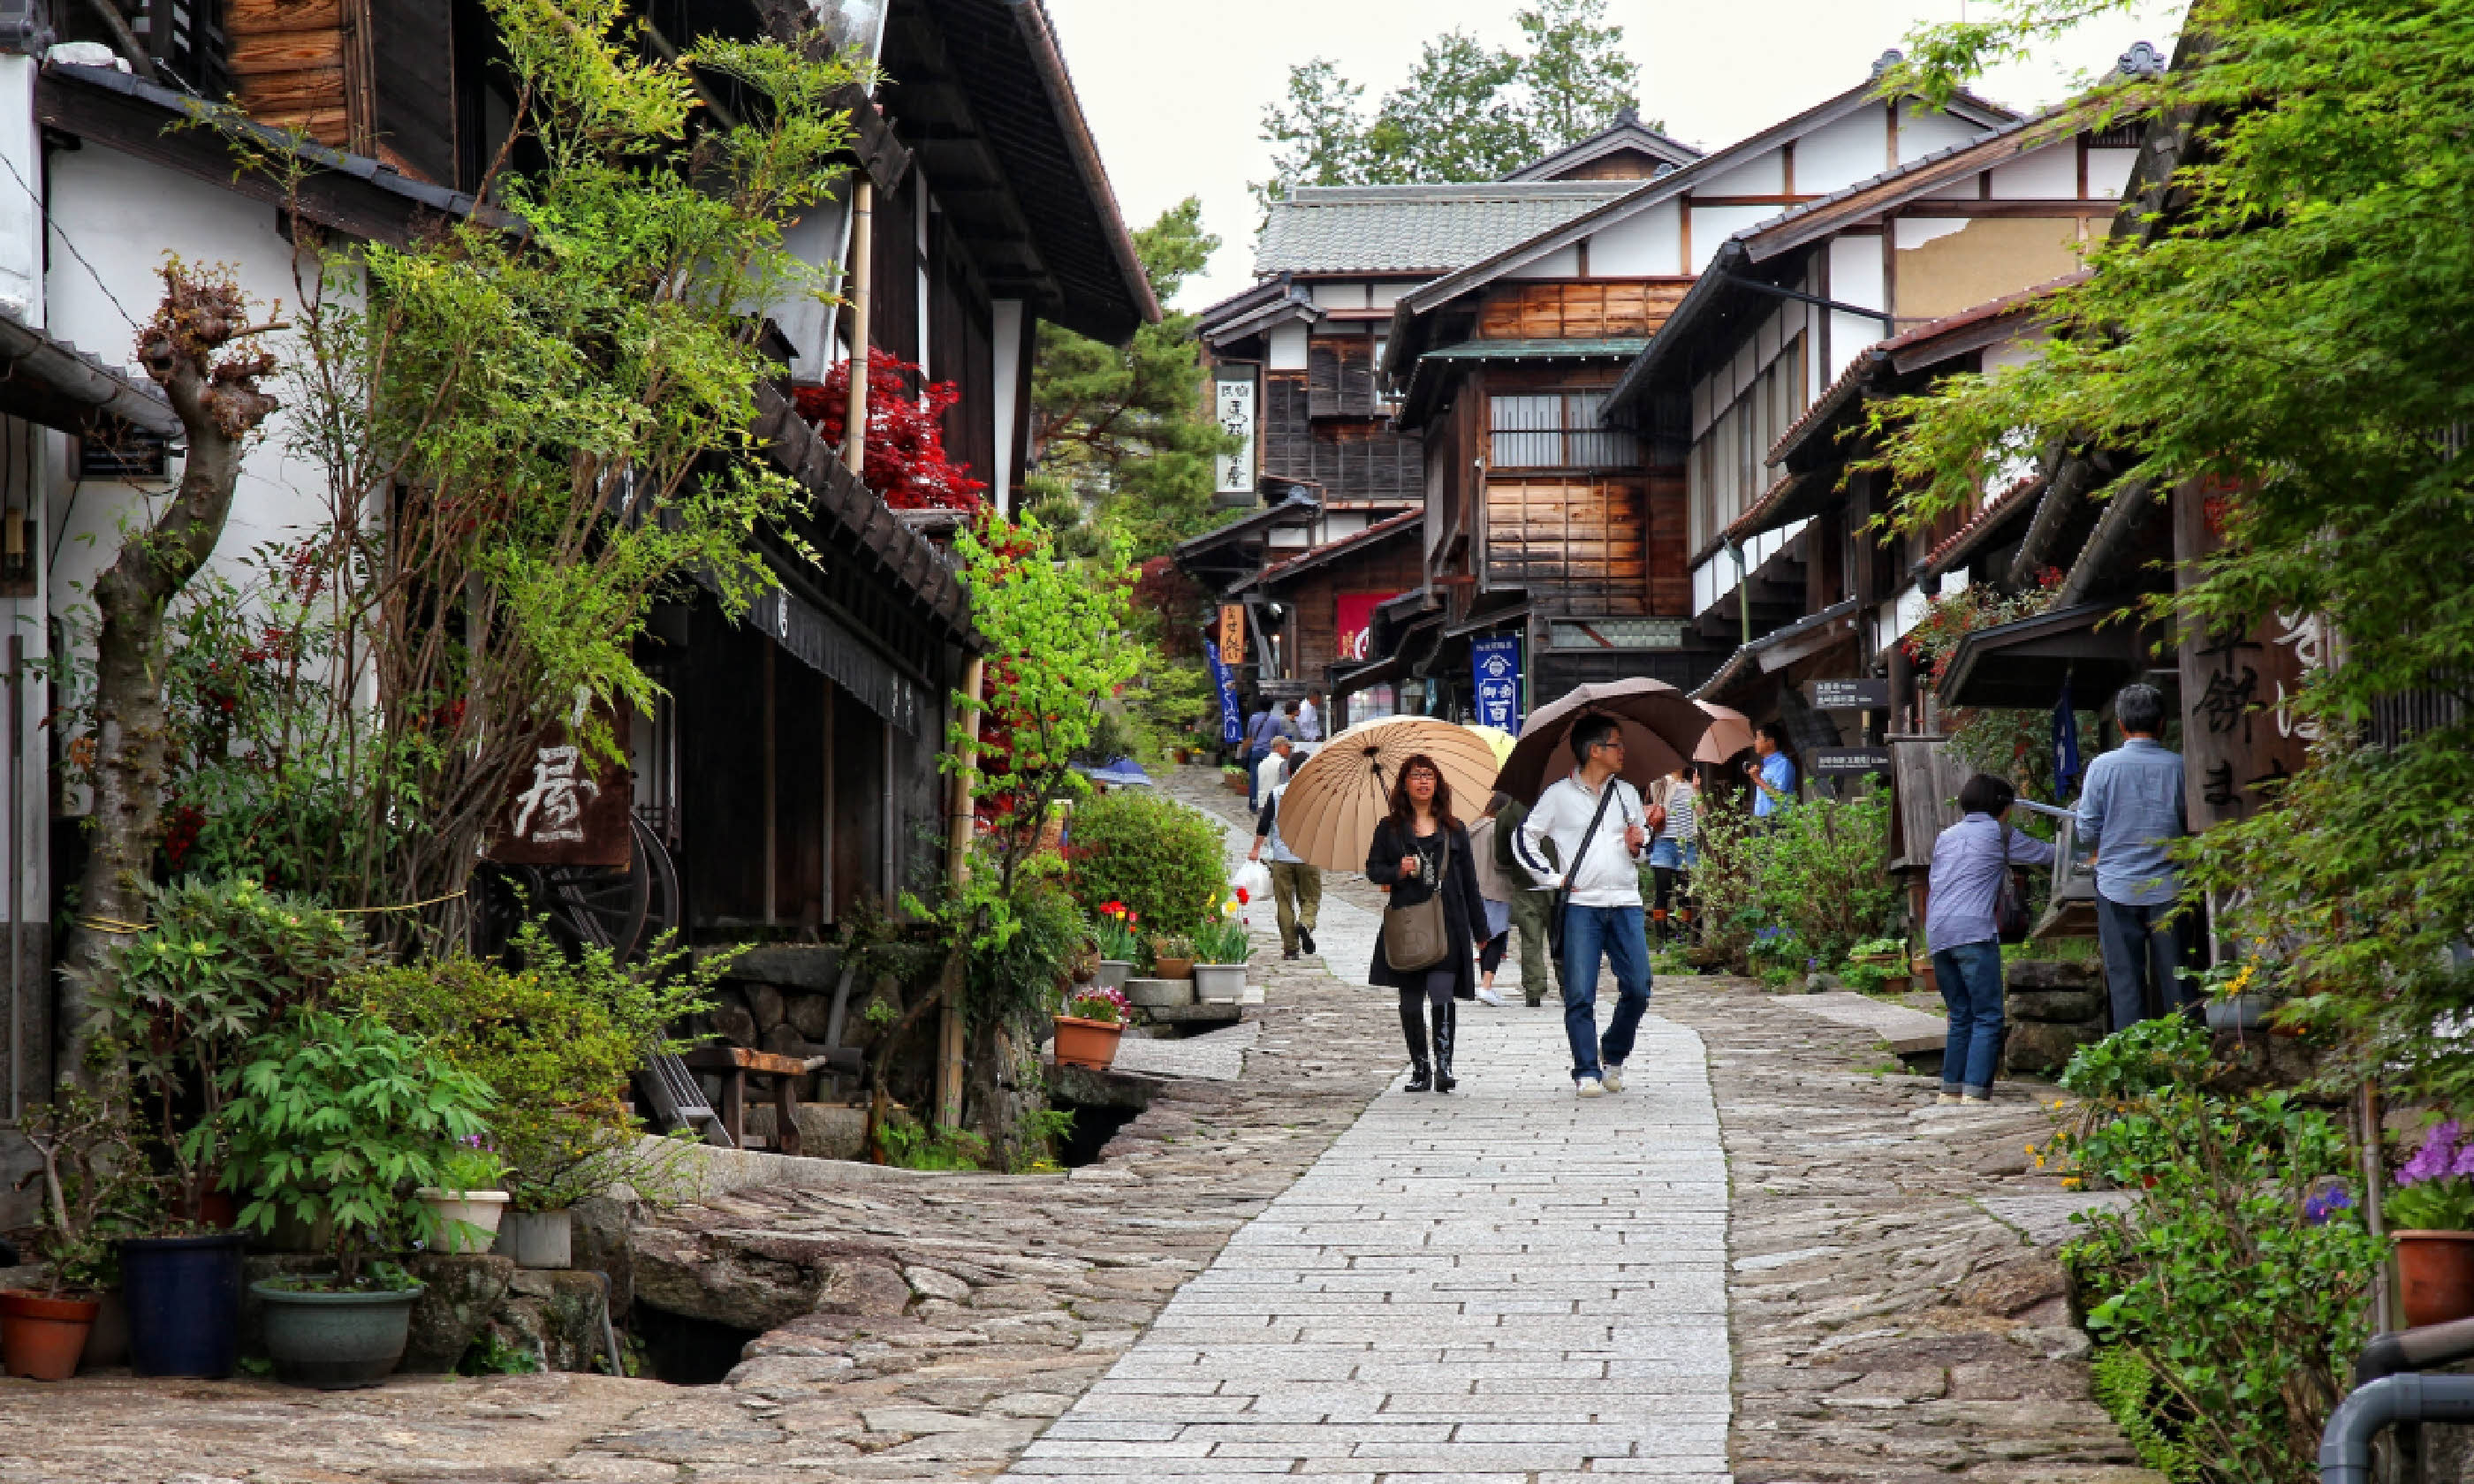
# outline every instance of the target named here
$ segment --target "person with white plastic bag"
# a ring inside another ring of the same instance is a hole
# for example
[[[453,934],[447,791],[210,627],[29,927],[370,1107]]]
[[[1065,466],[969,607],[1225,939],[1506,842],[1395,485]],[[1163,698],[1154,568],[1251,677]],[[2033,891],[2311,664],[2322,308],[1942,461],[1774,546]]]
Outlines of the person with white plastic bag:
[[[1317,951],[1313,934],[1318,920],[1322,888],[1322,870],[1293,853],[1278,835],[1277,815],[1289,783],[1284,779],[1270,789],[1257,821],[1256,836],[1246,859],[1254,869],[1268,844],[1272,856],[1267,875],[1286,961]]]

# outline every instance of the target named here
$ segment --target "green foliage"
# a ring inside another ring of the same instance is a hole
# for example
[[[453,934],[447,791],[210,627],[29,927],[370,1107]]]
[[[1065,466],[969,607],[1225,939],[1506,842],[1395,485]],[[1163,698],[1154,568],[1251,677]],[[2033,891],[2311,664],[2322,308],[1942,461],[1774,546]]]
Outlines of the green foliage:
[[[2087,1327],[2100,1346],[2139,1357],[2163,1400],[2146,1408],[2164,1455],[2202,1460],[2197,1478],[2232,1484],[2283,1484],[2306,1477],[2328,1415],[2344,1390],[2345,1366],[2370,1331],[2369,1284],[2385,1252],[2346,1207],[2305,1209],[2317,1187],[2353,1170],[2343,1130],[2327,1114],[2274,1092],[2222,1102],[2186,1086],[2162,1089],[2085,1136],[2060,1141],[2084,1173],[2138,1192],[2134,1207],[2083,1213],[2086,1232],[2065,1253],[2092,1298]]]
[[[1120,901],[1137,917],[1136,933],[1146,935],[1155,927],[1193,922],[1217,902],[1225,886],[1225,845],[1219,826],[1198,812],[1145,789],[1125,789],[1084,802],[1073,814],[1070,835],[1074,891],[1087,910],[1095,911],[1102,902]]]
[[[1744,967],[1757,931],[1766,923],[1758,892],[1758,874],[1753,820],[1742,809],[1714,804],[1708,795],[1697,818],[1700,840],[1699,860],[1691,875],[1692,895],[1698,908],[1698,944],[1691,953],[1697,961],[1714,966]]]
[[[1200,198],[1189,197],[1133,234],[1136,251],[1164,314],[1158,323],[1141,325],[1124,347],[1110,346],[1046,323],[1039,324],[1031,385],[1032,446],[1040,451],[1025,512],[1061,534],[1085,513],[1097,513],[1139,559],[1163,554],[1179,540],[1208,529],[1218,517],[1211,505],[1214,459],[1239,443],[1212,419],[1196,329],[1199,316],[1165,308],[1221,243],[1202,227]],[[1100,553],[1096,536],[1079,541],[1086,556]]]
[[[437,1183],[440,1163],[458,1141],[488,1133],[484,1119],[495,1099],[486,1083],[428,1051],[421,1042],[374,1017],[303,1007],[294,1010],[256,1041],[221,1117],[228,1149],[222,1185],[246,1198],[239,1222],[266,1233],[287,1215],[313,1229],[327,1223],[341,1284],[355,1284],[367,1254],[393,1250],[436,1229],[430,1209],[405,1196],[409,1188]]]
[[[2156,1371],[2140,1352],[2127,1347],[2097,1350],[2091,1361],[2091,1384],[2096,1400],[2122,1429],[2143,1465],[2164,1475],[2172,1484],[2198,1484],[2202,1477],[2200,1458],[2195,1448],[2172,1435],[2163,1414],[2166,1400]]]
[[[541,1357],[534,1352],[507,1343],[498,1331],[492,1328],[471,1343],[455,1365],[456,1374],[467,1376],[537,1374],[544,1369]]]
[[[1055,1173],[1062,1168],[1054,1159],[1056,1146],[1072,1137],[1075,1116],[1074,1111],[1043,1108],[1031,1113],[1026,1122],[1024,1142],[1012,1173]]]
[[[336,999],[420,1041],[448,1065],[488,1087],[494,1095],[490,1142],[506,1166],[506,1185],[516,1210],[554,1210],[646,1173],[637,1152],[640,1129],[620,1102],[629,1078],[654,1049],[680,1050],[688,1043],[670,1040],[666,1027],[705,1008],[729,957],[716,954],[691,966],[687,952],[659,946],[643,965],[619,968],[606,949],[588,947],[570,959],[535,921],[521,927],[513,946],[517,969],[463,955],[369,969],[341,985]]]
[[[973,953],[968,960],[966,1009],[976,1024],[992,1024],[1009,1018],[1020,1021],[1047,1014],[1074,958],[1089,945],[1089,927],[1079,906],[1064,885],[1062,863],[1045,856],[1019,874],[1015,892],[1004,903],[1013,930],[999,942]]]
[[[1757,898],[1767,921],[1786,928],[1805,954],[1826,965],[1842,962],[1856,943],[1879,935],[1900,908],[1900,889],[1880,868],[1887,855],[1890,802],[1887,792],[1866,792],[1845,800],[1815,799],[1770,816],[1767,827],[1751,835]]]
[[[252,1046],[289,1006],[319,1004],[338,982],[369,964],[368,948],[356,925],[307,898],[269,890],[248,876],[212,879],[191,876],[147,892],[155,925],[112,942],[92,995],[104,1033],[118,1048],[154,1122],[149,1142],[171,1165],[178,1187],[172,1204],[176,1214],[192,1217],[217,1164],[223,1127],[219,1116]]]
[[[970,1171],[987,1168],[988,1147],[987,1139],[970,1131],[923,1124],[906,1111],[895,1110],[882,1127],[881,1137],[886,1163],[905,1168],[936,1171]]]
[[[1637,107],[1638,67],[1622,51],[1623,27],[1604,23],[1607,0],[1543,0],[1514,14],[1523,38],[1514,47],[1488,47],[1459,30],[1427,40],[1406,84],[1381,97],[1370,118],[1363,108],[1364,84],[1348,81],[1324,58],[1290,67],[1286,102],[1262,110],[1262,138],[1276,145],[1273,180],[1255,189],[1266,200],[1281,199],[1297,186],[1486,180],[1499,178],[1609,126],[1619,109]]]
[[[1251,949],[1250,940],[1245,922],[1236,914],[1234,901],[1224,904],[1224,909],[1206,915],[1195,930],[1193,937],[1199,963],[1218,965],[1241,964],[1249,960]]]
[[[2076,1050],[2058,1081],[2063,1089],[2090,1102],[2122,1107],[2201,1083],[2208,1071],[2212,1045],[2207,1031],[2180,1016],[2170,1016],[2142,1021]]]
[[[43,1216],[33,1242],[35,1257],[48,1265],[50,1293],[93,1293],[113,1285],[117,1279],[115,1237],[150,1231],[158,1216],[156,1192],[129,1103],[132,1085],[109,1042],[96,1043],[98,1071],[92,1088],[70,1085],[56,1089],[50,1100],[28,1108],[19,1131],[38,1163],[26,1182],[38,1182]]]
[[[2474,0],[2208,0],[2192,11],[2182,62],[2164,77],[2121,86],[2102,105],[2127,119],[2188,119],[2172,211],[2096,252],[2089,280],[2054,299],[2055,332],[2037,363],[1942,382],[1937,395],[1883,405],[1892,472],[1915,492],[1903,517],[1919,523],[1976,498],[1989,462],[2057,443],[2098,450],[2114,462],[2117,487],[2209,482],[2208,515],[2226,541],[2172,600],[2179,618],[2210,635],[2243,635],[2276,618],[2343,646],[2343,664],[2319,669],[2284,714],[2323,742],[2274,809],[2212,830],[2191,848],[2191,887],[2237,897],[2224,924],[2244,938],[2275,945],[2290,1000],[2283,1021],[2322,1033],[2332,1083],[2378,1075],[2397,1093],[2454,1104],[2474,1091],[2474,1046],[2453,1033],[2474,977],[2450,950],[2474,933],[2474,806],[2463,790],[2474,725],[2459,720],[2375,750],[2356,743],[2383,699],[2419,690],[2458,699],[2474,639],[2474,464],[2461,453],[2474,416],[2474,155],[2463,144],[2474,124]],[[2025,49],[2093,8],[2052,0],[2015,0],[1963,26],[1938,28],[1912,50],[1928,87]]]
[[[333,760],[332,790],[298,773],[274,796],[261,777],[240,802],[297,795],[315,805],[289,821],[278,809],[232,808],[232,839],[268,838],[331,899],[364,905],[449,899],[373,925],[395,938],[450,939],[463,909],[451,904],[506,794],[549,726],[569,723],[585,700],[648,706],[655,689],[632,656],[651,606],[697,574],[738,610],[767,584],[752,543],[764,531],[796,547],[786,522],[802,499],[796,483],[757,460],[747,436],[775,366],[761,344],[768,308],[827,296],[829,280],[787,249],[783,227],[821,202],[840,176],[851,131],[837,90],[873,80],[868,64],[828,55],[818,36],[698,42],[680,55],[647,45],[624,0],[490,0],[494,61],[515,101],[510,140],[477,190],[497,209],[444,221],[405,244],[320,242],[303,216],[300,240],[320,255],[288,310],[299,350],[287,391],[293,455],[325,475],[328,511],[300,548],[336,650],[368,686],[320,686],[319,713],[285,721]],[[249,134],[232,114],[225,133],[256,170],[291,190],[315,167]],[[596,757],[617,752],[605,712],[583,710],[580,742]],[[728,121],[703,108],[698,97],[716,87],[743,100]],[[394,491],[382,521],[368,518],[373,490]]]

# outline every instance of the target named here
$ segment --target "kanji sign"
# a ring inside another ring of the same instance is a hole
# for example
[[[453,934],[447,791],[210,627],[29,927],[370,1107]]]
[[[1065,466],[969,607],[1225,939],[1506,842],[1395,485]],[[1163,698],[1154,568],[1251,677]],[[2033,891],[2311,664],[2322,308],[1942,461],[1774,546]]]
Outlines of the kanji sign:
[[[1495,635],[1472,639],[1471,648],[1476,723],[1495,727],[1516,735],[1521,726],[1521,640],[1516,635]]]
[[[1215,492],[1222,494],[1251,494],[1255,487],[1256,384],[1252,366],[1224,366],[1215,370],[1214,417],[1224,430],[1241,442],[1235,449],[1218,456],[1215,462]]]
[[[514,781],[487,853],[489,859],[506,865],[627,867],[631,861],[632,776],[624,761],[596,768],[579,742],[590,698],[583,698],[565,723],[554,723],[540,736],[529,766]],[[611,708],[598,707],[598,719],[623,738],[622,718]]]
[[[2241,634],[2199,633],[2186,626],[2180,655],[2186,813],[2194,830],[2245,817],[2273,801],[2283,782],[2303,765],[2318,728],[2293,714],[2292,704],[2313,672],[2328,664],[2330,642],[2323,617],[2310,612],[2281,612]],[[2209,488],[2192,484],[2174,491],[2175,567],[2186,586],[2201,569],[2203,559],[2222,545],[2221,533],[2213,522]]]
[[[1852,776],[1887,772],[1892,764],[1891,754],[1884,749],[1863,748],[1840,748],[1836,749],[1815,749],[1810,755],[1810,770],[1816,777]]]
[[[1362,661],[1370,657],[1370,630],[1374,609],[1397,593],[1344,593],[1336,594],[1336,659],[1341,662]]]
[[[1245,662],[1245,608],[1237,604],[1223,604],[1220,609],[1216,641],[1224,663],[1233,665]]]
[[[1817,710],[1852,710],[1887,709],[1889,705],[1889,682],[1880,679],[1849,679],[1845,680],[1815,680],[1811,682],[1812,704]]]

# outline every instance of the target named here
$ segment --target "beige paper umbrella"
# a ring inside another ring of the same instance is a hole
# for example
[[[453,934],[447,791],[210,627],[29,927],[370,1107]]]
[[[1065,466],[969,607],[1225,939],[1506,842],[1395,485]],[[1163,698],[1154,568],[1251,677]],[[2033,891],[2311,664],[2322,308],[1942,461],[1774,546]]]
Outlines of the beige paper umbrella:
[[[1296,771],[1279,802],[1278,826],[1282,842],[1300,858],[1327,870],[1362,871],[1375,825],[1389,814],[1390,794],[1404,762],[1422,753],[1436,763],[1449,791],[1452,812],[1465,823],[1476,819],[1492,795],[1497,768],[1492,746],[1467,727],[1421,717],[1388,717],[1362,723],[1335,735]]]
[[[1694,704],[1710,718],[1710,725],[1692,754],[1695,761],[1723,764],[1737,754],[1753,745],[1754,733],[1751,722],[1738,710],[1697,700]]]

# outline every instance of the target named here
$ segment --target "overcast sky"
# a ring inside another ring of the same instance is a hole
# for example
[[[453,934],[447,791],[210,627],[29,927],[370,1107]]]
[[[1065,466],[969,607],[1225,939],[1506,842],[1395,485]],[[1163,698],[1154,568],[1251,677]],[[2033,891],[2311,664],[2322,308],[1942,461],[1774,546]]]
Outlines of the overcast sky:
[[[1457,26],[1497,44],[1516,36],[1510,0],[1046,0],[1128,226],[1142,226],[1190,193],[1203,198],[1206,224],[1225,240],[1207,274],[1180,295],[1179,306],[1195,309],[1249,284],[1255,212],[1247,185],[1269,175],[1270,147],[1258,138],[1261,108],[1283,97],[1288,66],[1325,55],[1373,96],[1403,82],[1425,37]],[[1716,149],[1864,80],[1873,60],[1919,23],[1957,19],[1965,0],[1754,0],[1687,4],[1675,0],[1613,0],[1609,17],[1625,27],[1627,50],[1640,62],[1643,117],[1663,120],[1670,134],[1705,149]],[[2060,101],[2076,74],[2103,69],[2134,40],[2147,38],[2169,54],[2181,5],[2148,0],[2139,10],[2090,21],[2038,65],[2007,68],[1985,79],[1977,90],[2017,108]]]

